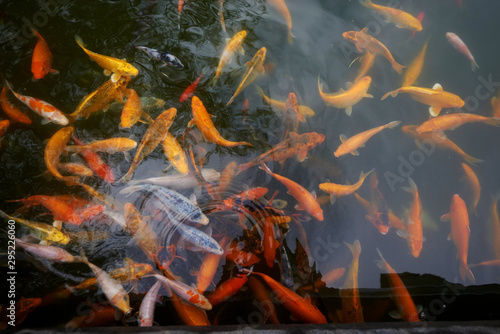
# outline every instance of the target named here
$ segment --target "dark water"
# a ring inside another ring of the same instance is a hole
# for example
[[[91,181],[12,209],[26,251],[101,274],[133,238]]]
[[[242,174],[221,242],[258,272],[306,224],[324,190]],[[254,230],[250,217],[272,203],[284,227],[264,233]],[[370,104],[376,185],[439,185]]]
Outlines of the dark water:
[[[257,95],[254,86],[258,85],[273,99],[285,100],[290,92],[296,92],[300,104],[313,108],[315,115],[299,126],[299,133],[316,132],[326,135],[325,141],[309,153],[305,162],[288,159],[280,172],[279,163],[268,163],[272,170],[323,196],[317,185],[327,180],[343,184],[356,182],[360,172],[375,169],[379,178],[379,188],[391,210],[403,220],[413,197],[402,190],[409,175],[418,186],[422,202],[425,240],[420,257],[412,258],[406,242],[393,229],[383,236],[364,218],[365,212],[352,195],[322,205],[325,221],[304,221],[314,279],[335,268],[349,265],[352,256],[344,243],[360,240],[362,248],[359,269],[359,282],[366,321],[391,321],[387,311],[396,307],[389,301],[387,285],[375,263],[378,248],[397,273],[411,273],[402,276],[416,302],[422,305],[432,320],[468,320],[499,319],[499,309],[471,310],[469,300],[484,306],[498,291],[499,267],[473,267],[476,284],[464,290],[459,274],[454,243],[446,240],[451,226],[438,218],[449,210],[452,195],[458,193],[469,204],[472,198],[461,168],[462,158],[453,152],[438,149],[430,154],[419,153],[413,141],[398,128],[384,131],[372,138],[357,156],[333,157],[333,151],[340,145],[339,134],[351,135],[396,120],[402,121],[402,125],[419,124],[428,119],[428,107],[413,100],[406,94],[380,101],[382,95],[399,87],[401,79],[386,60],[378,56],[370,73],[373,81],[368,92],[375,97],[355,104],[351,118],[341,110],[326,106],[319,96],[317,82],[319,76],[327,92],[335,92],[356,78],[358,63],[348,66],[359,54],[342,37],[343,32],[368,27],[370,33],[386,45],[400,64],[408,65],[430,36],[425,63],[416,85],[430,88],[437,82],[467,102],[462,111],[491,116],[491,98],[497,95],[500,76],[497,57],[500,52],[498,41],[500,30],[495,14],[500,8],[500,2],[463,1],[463,8],[454,1],[396,1],[398,7],[414,15],[424,11],[423,30],[410,40],[411,32],[383,22],[356,1],[286,1],[293,21],[294,44],[288,45],[286,24],[279,12],[264,1],[225,1],[224,12],[227,34],[221,28],[217,1],[186,1],[178,27],[177,1],[105,1],[79,2],[55,1],[0,1],[0,71],[17,92],[49,102],[66,113],[72,113],[81,100],[107,79],[100,68],[75,44],[74,35],[79,35],[91,51],[126,59],[139,69],[139,75],[128,84],[142,96],[151,96],[166,100],[166,108],[175,107],[179,111],[169,132],[181,138],[191,117],[190,100],[179,104],[179,96],[203,71],[204,75],[195,93],[214,117],[214,123],[225,139],[249,141],[255,146],[228,148],[208,143],[201,144],[207,150],[205,167],[221,171],[231,161],[246,163],[280,141],[283,131],[281,116]],[[73,194],[89,198],[81,189],[39,176],[46,168],[43,156],[46,141],[61,127],[53,124],[40,125],[40,117],[30,114],[34,120],[31,126],[12,125],[2,140],[0,152],[0,196],[2,210],[11,214],[20,205],[6,201],[36,195]],[[482,187],[477,215],[470,214],[469,265],[494,258],[492,234],[488,232],[492,196],[499,191],[500,135],[498,128],[476,122],[448,132],[447,136],[469,154],[485,161],[473,167]],[[76,255],[83,245],[93,263],[108,271],[121,266],[125,257],[146,261],[127,233],[107,226],[109,220],[99,217],[82,225],[81,229],[103,231],[112,237],[91,243],[72,242],[65,248]],[[43,264],[52,268],[45,272],[28,262],[18,261],[17,297],[41,297],[65,284],[72,285],[92,275],[85,266]],[[118,128],[121,107],[116,105],[105,113],[100,112],[74,124],[78,136],[85,141],[115,137],[128,137],[140,141],[148,125],[139,123],[130,129]],[[84,301],[105,301],[101,292],[81,293],[59,306],[60,314],[55,316],[52,308],[39,308],[26,321],[26,326],[47,327],[62,325],[78,314],[76,308]],[[275,190],[280,190],[277,198],[288,202],[285,212],[293,215],[296,201],[280,183],[254,167],[235,178],[231,193],[237,193],[249,187],[265,186],[269,188],[268,199]],[[31,57],[36,39],[29,34],[28,24],[36,28],[48,43],[54,58],[53,67],[60,72],[37,81],[31,80]],[[234,324],[237,316],[246,319],[253,309],[247,305],[254,299],[248,290],[243,291],[230,302],[209,312],[209,319],[220,324]],[[267,48],[266,73],[243,91],[229,107],[225,106],[238,85],[246,63],[262,46]],[[244,43],[245,55],[236,55],[215,86],[210,84],[226,39],[243,29],[249,33]],[[313,299],[330,321],[340,305],[338,290],[344,284],[342,278],[313,295]],[[137,169],[133,179],[161,176],[168,163],[158,147]],[[185,66],[183,70],[160,66],[134,47],[136,44],[167,51],[178,57]],[[181,249],[188,261],[174,260],[171,269],[191,284],[196,281],[188,272],[198,269],[202,257]],[[456,32],[466,42],[481,69],[472,72],[468,60],[447,42],[445,32]],[[445,284],[452,284],[461,297],[447,302],[447,312],[428,312]],[[242,236],[232,219],[209,214],[216,231],[234,237]],[[86,183],[124,203],[128,200],[117,193],[123,187],[88,177]],[[119,178],[131,164],[120,154],[102,155]],[[292,226],[285,239],[288,257],[295,269],[295,241],[300,232]],[[162,325],[181,324],[166,300],[159,308],[158,315],[168,312],[168,318],[155,319]],[[32,209],[30,219],[51,222],[42,209]],[[256,267],[281,280],[278,264],[271,271],[263,264]],[[230,265],[225,265],[215,277],[215,281],[229,277]],[[207,208],[210,203],[208,195],[197,191],[201,208]],[[365,199],[371,195],[367,183],[358,191]],[[280,308],[280,321],[291,322],[285,309]],[[144,280],[138,291],[143,294],[153,281]],[[156,108],[149,112],[154,119],[164,109]],[[390,176],[402,176],[403,182],[391,183]],[[245,98],[249,101],[249,112],[242,111]],[[410,171],[401,173],[403,164],[410,164]]]

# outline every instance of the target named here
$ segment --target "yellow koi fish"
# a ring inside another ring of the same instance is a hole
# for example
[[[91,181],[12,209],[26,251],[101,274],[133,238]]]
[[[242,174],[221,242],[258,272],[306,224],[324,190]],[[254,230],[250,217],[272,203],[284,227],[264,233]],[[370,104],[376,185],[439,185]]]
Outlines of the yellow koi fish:
[[[230,63],[232,58],[234,54],[237,50],[242,54],[244,54],[244,50],[241,46],[247,34],[246,30],[242,30],[234,35],[228,42],[221,55],[217,69],[212,83],[216,82],[221,74],[225,64]]]
[[[286,101],[277,100],[273,99],[268,96],[265,95],[262,89],[258,86],[256,86],[257,94],[263,98],[266,103],[270,105],[274,108],[280,111],[283,111],[285,107],[286,103]],[[298,105],[298,111],[302,116],[306,118],[311,117],[315,115],[315,113],[310,107],[303,105]]]
[[[406,223],[406,231],[402,230],[398,230],[398,235],[402,237],[407,239],[408,245],[411,253],[413,257],[418,258],[421,252],[423,246],[424,236],[423,238],[422,223],[421,216],[423,212],[422,206],[418,190],[416,185],[414,181],[409,177],[410,188],[402,188],[413,195],[413,201],[409,211]]]
[[[408,29],[414,31],[420,31],[423,29],[420,21],[416,18],[410,14],[401,10],[394,8],[378,5],[374,4],[371,0],[360,0],[360,3],[364,6],[372,10],[381,14],[386,22],[390,22],[395,24],[399,28],[403,28]]]
[[[351,244],[345,243],[351,251],[353,257],[352,262],[347,273],[343,287],[339,291],[342,303],[342,309],[339,313],[341,321],[344,323],[359,323],[364,322],[363,314],[358,287],[358,278],[359,258],[361,251],[361,246],[359,240],[355,240],[351,246]]]
[[[87,49],[86,49],[82,40],[79,36],[75,35],[75,39],[77,43],[85,52],[88,56],[92,59],[100,66],[105,69],[105,74],[108,75],[112,72],[117,74],[121,76],[136,76],[138,73],[138,69],[133,66],[125,60],[121,60],[117,58],[112,57],[98,54]]]
[[[428,39],[421,50],[417,56],[410,64],[404,73],[402,83],[402,87],[410,86],[416,81],[420,74],[423,67],[426,52],[428,43]]]
[[[371,83],[371,77],[365,76],[357,81],[353,84],[348,83],[349,87],[347,91],[344,91],[342,88],[338,93],[328,94],[324,93],[322,89],[323,85],[318,76],[318,85],[319,93],[326,105],[329,105],[340,109],[345,108],[346,115],[350,116],[352,112],[352,106],[359,102],[363,97],[372,98],[374,97],[367,93]]]
[[[263,47],[259,49],[251,60],[245,64],[247,68],[243,76],[243,78],[236,90],[234,94],[226,105],[227,106],[232,103],[236,96],[240,94],[242,90],[252,83],[260,73],[264,73],[264,69],[263,64],[265,60],[267,49]]]
[[[352,185],[344,185],[327,182],[319,184],[319,188],[325,192],[330,193],[330,202],[333,204],[337,196],[338,197],[349,195],[353,193],[359,189],[363,183],[365,179],[373,170],[366,173],[361,172],[358,182]]]
[[[462,167],[464,171],[466,178],[467,181],[471,189],[473,194],[472,198],[472,202],[469,207],[471,212],[472,212],[477,216],[476,208],[480,198],[481,188],[477,175],[474,172],[471,167],[464,163],[462,163]]]
[[[430,116],[438,116],[442,109],[443,108],[460,108],[464,106],[465,102],[457,95],[444,91],[442,87],[438,82],[431,89],[413,86],[402,87],[393,91],[389,92],[380,99],[383,100],[389,96],[396,97],[400,93],[407,93],[415,100],[430,106],[429,110]]]
[[[66,147],[66,151],[70,152],[79,153],[85,150],[96,152],[104,152],[110,154],[121,152],[126,152],[133,149],[137,147],[137,142],[128,138],[118,137],[116,138],[112,138],[101,140],[94,141],[90,143],[83,145],[72,145]]]
[[[59,173],[58,167],[60,163],[59,159],[61,155],[65,149],[68,142],[71,138],[74,131],[74,127],[64,127],[57,131],[48,141],[44,151],[44,158],[48,171],[55,177],[60,180],[66,181],[70,180],[78,182],[80,180],[79,177],[75,177],[63,176]]]
[[[356,82],[362,78],[366,75],[373,65],[376,56],[377,55],[370,52],[365,52],[359,59],[360,65],[361,63],[359,70],[358,69],[358,74],[355,79],[354,82]]]
[[[288,29],[288,34],[287,39],[289,44],[293,44],[293,40],[294,36],[291,31],[292,27],[292,22],[290,13],[286,4],[284,0],[268,0],[269,4],[276,8],[285,19]]]
[[[180,174],[185,175],[189,172],[187,156],[183,149],[175,137],[172,134],[168,133],[161,143],[163,148],[163,150],[167,159],[172,165]]]

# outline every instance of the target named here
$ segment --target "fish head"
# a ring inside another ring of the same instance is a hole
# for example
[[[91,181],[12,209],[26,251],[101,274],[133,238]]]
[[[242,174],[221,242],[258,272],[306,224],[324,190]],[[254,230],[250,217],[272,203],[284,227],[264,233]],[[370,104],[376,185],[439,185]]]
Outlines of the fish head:
[[[325,139],[325,135],[318,133],[313,132],[312,134],[311,132],[311,141],[316,144],[318,144],[322,143]]]
[[[124,61],[124,63],[120,67],[119,71],[127,76],[137,76],[139,71],[138,70],[137,68],[136,68],[132,65],[131,64]],[[130,78],[129,79],[130,81]]]
[[[57,233],[53,233],[48,239],[48,241],[56,243],[65,244],[69,243],[70,239],[67,235],[61,232]]]
[[[313,217],[317,219],[318,221],[322,221],[324,220],[323,211],[320,209],[316,211],[313,215]]]
[[[184,68],[184,66],[180,61],[180,60],[171,54],[167,53],[163,53],[162,55],[161,53],[161,60],[167,65],[175,68],[182,69]]]
[[[376,212],[374,213],[366,216],[366,219],[370,221],[375,228],[382,234],[384,235],[388,233],[389,229],[389,224],[388,215],[384,213],[380,213]],[[386,220],[384,216],[388,216]]]
[[[32,67],[31,69],[33,74],[33,78],[36,79],[41,79],[46,75],[48,74],[50,70],[50,66],[47,62],[39,61],[36,61],[32,62]]]
[[[342,35],[344,39],[352,43],[355,43],[356,41],[356,36],[357,32],[355,31],[346,31],[348,32],[344,32]]]

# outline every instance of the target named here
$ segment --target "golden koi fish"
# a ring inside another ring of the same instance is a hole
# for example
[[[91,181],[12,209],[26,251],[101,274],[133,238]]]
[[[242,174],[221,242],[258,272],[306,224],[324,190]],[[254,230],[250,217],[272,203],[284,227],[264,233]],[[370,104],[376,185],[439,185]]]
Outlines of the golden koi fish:
[[[59,171],[58,168],[60,162],[59,158],[65,149],[68,142],[71,138],[74,131],[74,127],[64,127],[57,131],[49,140],[45,148],[44,153],[44,159],[49,172],[56,178],[64,181],[71,180],[77,182],[80,180],[79,177],[62,176]]]
[[[410,64],[404,73],[403,78],[402,87],[410,86],[415,82],[419,76],[423,67],[426,52],[428,43],[428,39],[417,56]]]
[[[423,29],[420,21],[416,18],[410,14],[401,10],[394,8],[378,5],[374,4],[371,0],[360,0],[360,3],[364,6],[370,9],[383,15],[384,20],[388,22],[394,23],[398,28],[403,28],[408,29],[414,31],[420,31]]]
[[[66,147],[66,151],[71,152],[78,153],[87,150],[95,152],[104,152],[110,154],[121,152],[125,152],[135,148],[137,146],[137,142],[128,138],[118,137],[116,138],[111,138],[102,140],[94,141],[90,143],[83,145],[72,145]]]
[[[75,35],[75,39],[77,43],[85,52],[88,56],[92,59],[100,66],[106,70],[104,74],[110,74],[107,72],[112,72],[117,74],[121,76],[136,76],[138,73],[138,69],[133,66],[125,60],[121,60],[117,58],[112,57],[98,54],[87,49],[85,47],[83,42],[79,36]]]
[[[369,89],[371,82],[371,77],[365,76],[357,81],[353,84],[348,83],[349,87],[347,91],[344,91],[342,88],[339,92],[331,94],[327,94],[322,91],[323,86],[318,76],[318,85],[319,93],[326,105],[329,105],[340,109],[345,108],[346,115],[350,116],[352,112],[352,106],[359,102],[363,97],[372,98],[374,97],[370,94],[367,94],[367,90]]]
[[[189,172],[187,156],[183,149],[175,137],[171,134],[167,132],[167,136],[163,139],[162,144],[163,150],[167,159],[172,165],[180,174],[185,175]]]
[[[480,198],[481,188],[477,175],[474,172],[471,167],[464,163],[462,163],[462,167],[464,171],[466,178],[467,181],[473,194],[472,198],[472,202],[469,207],[471,212],[472,212],[477,216],[476,208]]]
[[[292,21],[290,13],[286,4],[284,0],[268,0],[269,4],[276,8],[285,19],[287,26],[288,30],[288,34],[287,39],[289,44],[293,44],[293,40],[294,36],[291,31],[292,27]]]
[[[264,69],[263,64],[265,60],[267,49],[263,47],[259,49],[251,60],[245,64],[247,68],[243,76],[243,78],[236,90],[234,94],[226,105],[227,106],[232,103],[236,96],[240,94],[242,90],[252,83],[260,73],[264,73]]]
[[[319,187],[321,190],[330,194],[330,202],[334,204],[336,197],[339,197],[349,195],[353,193],[359,189],[363,183],[365,179],[373,170],[366,173],[361,172],[358,182],[352,185],[344,185],[327,182],[319,184]]]
[[[258,86],[256,86],[257,94],[261,96],[267,104],[268,103],[272,107],[280,111],[283,111],[285,107],[286,103],[286,101],[276,100],[269,97],[265,95],[261,88]],[[315,113],[310,107],[303,105],[298,105],[298,111],[302,116],[306,118],[311,117],[315,115]]]
[[[218,66],[216,70],[215,76],[212,83],[216,82],[221,74],[225,64],[230,63],[235,51],[239,51],[242,55],[244,52],[242,46],[241,46],[247,34],[246,30],[242,30],[234,35],[228,42],[221,55]]]
[[[376,56],[377,55],[370,52],[365,52],[359,59],[360,64],[361,64],[356,77],[354,81],[355,82],[362,78],[366,75],[373,65]]]
[[[453,130],[459,127],[464,124],[475,122],[479,122],[495,126],[500,126],[500,118],[489,117],[485,117],[480,115],[467,113],[452,113],[443,115],[430,119],[422,124],[416,128],[417,133],[431,132],[440,130],[443,131],[449,130]]]
[[[361,246],[359,240],[355,240],[352,245],[347,243],[345,243],[351,251],[353,257],[352,262],[347,273],[343,287],[339,291],[342,303],[341,319],[342,323],[359,323],[364,322],[363,311],[361,304],[358,287],[358,278],[359,258],[361,251]]]
[[[393,91],[389,92],[380,99],[383,100],[389,96],[396,97],[400,93],[408,93],[415,100],[430,106],[429,110],[430,116],[438,116],[442,109],[443,108],[460,108],[464,106],[465,102],[457,95],[444,91],[440,84],[436,83],[431,89],[421,87],[411,86],[402,87]]]
[[[422,229],[422,225],[421,216],[423,212],[419,194],[417,187],[414,181],[409,177],[410,188],[402,188],[413,195],[413,201],[409,211],[407,220],[406,225],[407,231],[398,230],[398,235],[407,239],[408,245],[411,253],[413,257],[418,258],[422,249],[424,239]]]

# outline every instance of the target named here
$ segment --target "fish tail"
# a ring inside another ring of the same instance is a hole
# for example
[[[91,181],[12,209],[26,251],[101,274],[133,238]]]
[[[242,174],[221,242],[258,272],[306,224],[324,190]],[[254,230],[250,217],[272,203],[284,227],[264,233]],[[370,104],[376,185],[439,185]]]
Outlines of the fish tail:
[[[369,171],[370,172],[365,173],[362,171],[361,171],[359,179],[362,180],[363,180],[375,170],[373,169]]]
[[[395,70],[400,74],[402,74],[404,68],[406,68],[406,66],[401,65],[394,61],[392,64],[392,66],[394,69]]]
[[[500,126],[500,118],[494,117],[490,117],[492,118],[488,118],[486,122],[487,124],[496,126]]]
[[[368,8],[374,7],[373,6],[373,4],[371,0],[359,0],[360,4]]]
[[[475,60],[473,59],[471,62],[471,67],[473,71],[477,71],[475,70],[479,69],[479,67]]]
[[[480,163],[485,161],[471,156],[465,153],[463,153],[462,158],[467,161],[469,164],[474,165],[477,163]]]
[[[134,162],[133,162],[129,170],[118,182],[119,183],[125,183],[131,180],[135,171],[136,168]]]
[[[392,97],[396,97],[398,95],[399,91],[399,89],[395,89],[397,90],[391,91],[389,92],[384,95],[381,99],[382,100],[386,99],[390,94]]]
[[[380,260],[377,260],[376,263],[380,270],[387,271],[387,263],[383,256],[378,248],[376,248],[377,251],[380,257]]]
[[[241,142],[236,142],[236,145],[234,146],[240,145],[244,145],[253,147],[253,145],[251,143],[243,141],[239,141]]]
[[[346,245],[350,250],[353,256],[353,258],[359,258],[359,256],[361,252],[361,246],[359,240],[356,240],[351,244],[344,242]]]
[[[237,175],[246,170],[250,168],[251,166],[252,168],[252,164],[251,163],[247,163],[245,164],[239,165],[237,168],[236,175]]]
[[[415,183],[411,177],[408,178],[408,179],[410,186],[411,187],[402,187],[402,191],[403,190],[412,194],[416,193],[417,189],[417,187]]]
[[[39,33],[39,32],[32,28],[32,33],[39,39],[43,40],[43,38]]]
[[[294,38],[296,37],[292,34],[291,30],[289,33],[288,31],[287,39],[289,44],[292,45],[293,43],[293,38]]]
[[[474,285],[475,283],[475,278],[472,272],[468,266],[465,262],[464,262],[460,264],[459,271],[463,282],[465,283],[466,278],[470,280]]]
[[[400,125],[401,123],[401,121],[393,121],[391,122],[387,124],[386,123],[386,128],[390,128],[391,129],[396,127]]]
[[[259,169],[260,169],[271,175],[272,175],[272,172],[266,164],[262,163],[259,167]]]
[[[84,49],[85,47],[85,45],[83,41],[80,36],[79,36],[75,34],[75,40],[80,47]]]

